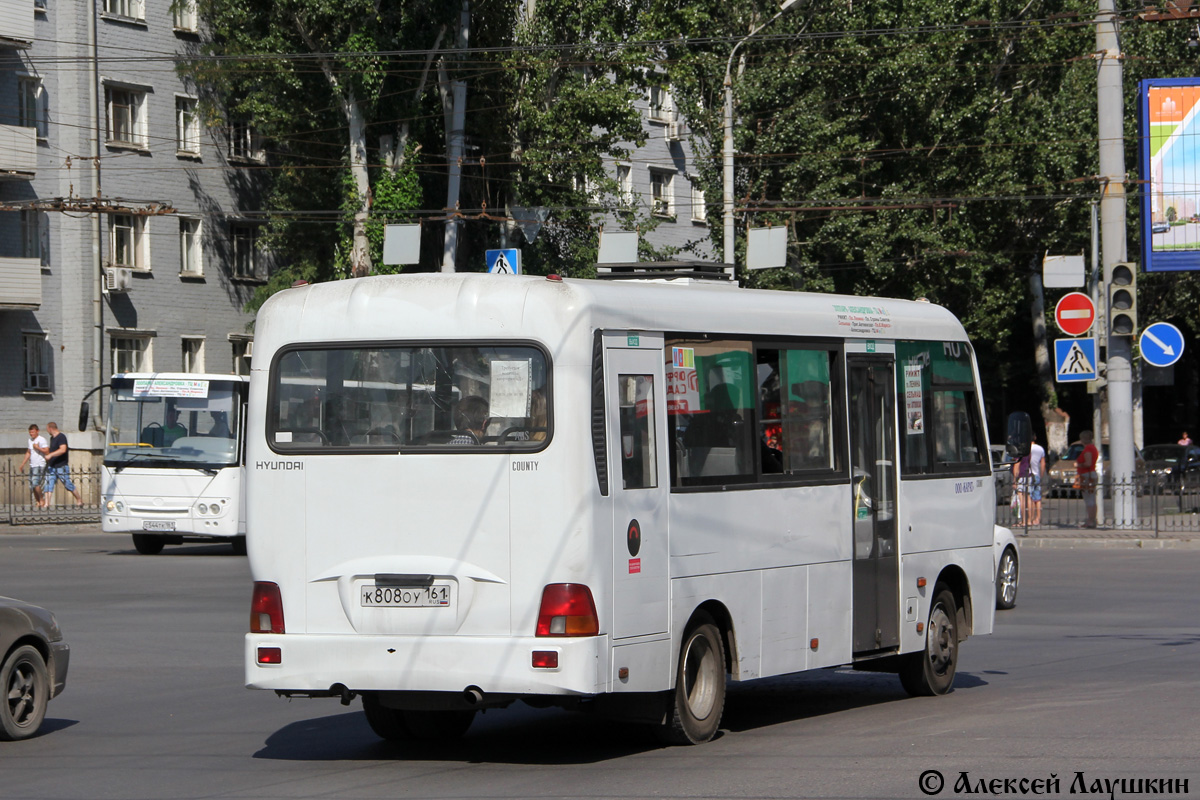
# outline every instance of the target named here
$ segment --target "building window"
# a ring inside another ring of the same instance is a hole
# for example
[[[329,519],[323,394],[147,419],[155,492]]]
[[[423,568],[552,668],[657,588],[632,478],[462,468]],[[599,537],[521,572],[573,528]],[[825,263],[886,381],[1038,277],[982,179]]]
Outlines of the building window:
[[[18,125],[22,127],[31,127],[36,129],[36,134],[39,139],[46,139],[48,131],[48,126],[44,88],[40,79],[32,77],[18,77]]]
[[[151,338],[147,336],[124,336],[112,335],[111,340],[111,360],[113,373],[147,372],[152,370]]]
[[[105,90],[108,115],[108,143],[143,148],[148,147],[148,131],[146,125],[145,104],[146,92],[133,89],[108,86]]]
[[[247,122],[235,122],[230,128],[229,156],[235,159],[255,161],[265,161],[265,154],[261,148],[259,138],[253,126]]]
[[[144,20],[144,0],[104,0],[103,5],[103,10],[105,14],[129,19]]]
[[[250,376],[250,363],[252,340],[243,338],[231,338],[232,352],[232,371],[234,375]]]
[[[691,219],[695,222],[707,222],[707,212],[705,200],[705,193],[698,183],[696,178],[691,181]]]
[[[184,337],[181,339],[182,345],[182,371],[186,373],[201,373],[205,371],[204,362],[204,337]]]
[[[180,271],[182,275],[199,276],[203,274],[201,234],[201,223],[199,219],[180,218],[179,223],[180,255]]]
[[[198,13],[196,0],[176,0],[173,4],[173,24],[175,31],[198,32]]]
[[[20,214],[21,234],[21,257],[37,259],[44,265],[47,263],[45,258],[46,252],[43,246],[44,228],[44,213],[34,210],[22,210]]]
[[[649,119],[658,122],[669,122],[673,120],[673,103],[667,89],[660,87],[651,87],[649,91],[649,100],[648,113]]]
[[[197,110],[197,102],[195,98],[176,96],[176,146],[178,152],[198,155],[200,151],[200,141],[199,118]]]
[[[148,270],[150,266],[148,247],[148,238],[146,234],[146,220],[143,216],[115,214],[110,216],[110,265],[135,269]]]
[[[45,334],[40,332],[23,334],[24,364],[24,391],[33,392],[50,392],[49,374],[50,370],[50,348]]]
[[[260,271],[259,255],[257,251],[257,230],[255,225],[239,223],[232,223],[230,228],[233,250],[233,278],[256,279],[261,278]]]
[[[619,194],[622,203],[631,204],[633,199],[632,168],[627,165],[617,165],[616,171]]]
[[[673,188],[674,172],[651,170],[650,174],[652,205],[652,213],[657,216],[674,216],[675,212],[674,205]]]

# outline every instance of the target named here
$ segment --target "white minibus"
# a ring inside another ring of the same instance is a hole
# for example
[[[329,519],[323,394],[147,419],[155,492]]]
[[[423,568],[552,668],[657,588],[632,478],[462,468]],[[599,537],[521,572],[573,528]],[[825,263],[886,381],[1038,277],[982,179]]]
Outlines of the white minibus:
[[[384,738],[453,736],[465,732],[475,712],[515,702],[576,708],[653,724],[667,742],[703,743],[718,731],[727,683],[839,665],[896,673],[913,695],[951,691],[961,641],[993,629],[993,486],[974,352],[960,323],[947,310],[925,302],[755,290],[685,276],[640,280],[577,280],[552,277],[421,274],[373,277],[294,288],[272,296],[258,314],[247,442],[249,554],[254,586],[245,654],[246,684],[288,697],[361,697],[367,721]]]
[[[231,542],[235,552],[245,554],[245,518],[244,421],[249,383],[243,376],[191,373],[125,373],[112,376],[106,446],[102,472],[102,529],[107,532],[130,533],[139,554],[159,554],[165,545],[194,541],[219,540]]]

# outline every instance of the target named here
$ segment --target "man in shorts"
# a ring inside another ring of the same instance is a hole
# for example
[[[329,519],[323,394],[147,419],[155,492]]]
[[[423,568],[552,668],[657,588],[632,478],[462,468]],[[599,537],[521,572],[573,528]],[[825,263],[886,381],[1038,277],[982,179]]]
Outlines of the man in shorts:
[[[47,432],[51,437],[46,456],[46,474],[42,505],[43,508],[48,508],[51,503],[56,482],[61,480],[66,489],[75,497],[77,507],[83,505],[81,494],[69,477],[69,473],[67,436],[58,429],[56,422],[47,422]]]
[[[1029,459],[1030,463],[1030,507],[1029,511],[1030,516],[1029,525],[1034,526],[1040,525],[1042,502],[1042,477],[1045,465],[1045,449],[1034,440],[1032,440]]]
[[[29,441],[27,445],[27,451],[18,471],[23,471],[27,463],[30,469],[29,484],[35,507],[43,507],[43,492],[42,488],[46,464],[46,455],[48,448],[45,438],[40,435],[39,427],[34,424],[29,426]]]

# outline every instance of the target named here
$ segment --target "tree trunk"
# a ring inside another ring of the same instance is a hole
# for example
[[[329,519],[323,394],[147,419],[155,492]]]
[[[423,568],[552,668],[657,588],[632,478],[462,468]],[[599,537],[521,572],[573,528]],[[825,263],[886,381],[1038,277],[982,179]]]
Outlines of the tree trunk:
[[[366,144],[365,124],[361,108],[357,101],[352,89],[347,88],[345,103],[346,114],[349,122],[350,167],[354,182],[358,205],[354,216],[351,257],[351,271],[353,277],[365,277],[373,272],[366,229],[370,209],[371,201]]]

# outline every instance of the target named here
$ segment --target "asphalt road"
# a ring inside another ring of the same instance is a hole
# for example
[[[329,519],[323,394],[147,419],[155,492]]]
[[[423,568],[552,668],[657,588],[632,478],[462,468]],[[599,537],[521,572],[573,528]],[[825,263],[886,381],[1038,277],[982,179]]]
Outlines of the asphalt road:
[[[368,729],[357,702],[347,709],[334,700],[288,700],[242,688],[242,635],[247,625],[250,584],[246,560],[220,545],[173,547],[155,557],[136,556],[126,536],[62,535],[0,535],[0,592],[53,608],[74,651],[67,691],[52,702],[42,735],[26,742],[0,743],[0,798],[173,798],[628,798],[925,797],[917,783],[928,770],[939,770],[945,782],[939,797],[969,796],[953,788],[965,771],[977,793],[980,779],[1058,780],[1056,795],[1068,796],[1079,771],[1089,795],[1103,779],[1189,779],[1189,793],[1200,794],[1200,693],[1196,689],[1200,666],[1200,550],[1171,551],[1030,549],[1026,552],[1017,609],[998,613],[996,633],[965,642],[954,693],[940,698],[908,699],[894,676],[829,670],[731,687],[721,735],[704,747],[660,748],[643,730],[555,710],[536,710],[520,705],[481,716],[463,740],[449,745],[384,744]]]

